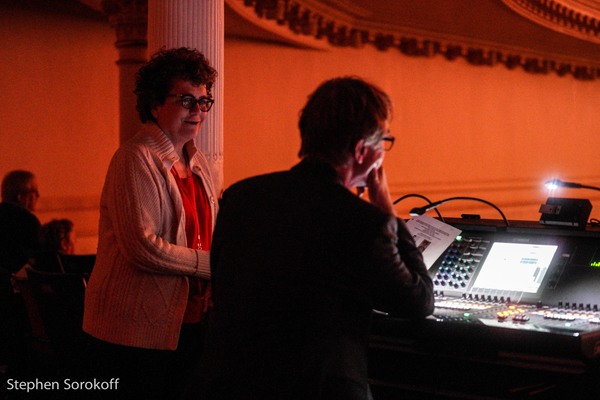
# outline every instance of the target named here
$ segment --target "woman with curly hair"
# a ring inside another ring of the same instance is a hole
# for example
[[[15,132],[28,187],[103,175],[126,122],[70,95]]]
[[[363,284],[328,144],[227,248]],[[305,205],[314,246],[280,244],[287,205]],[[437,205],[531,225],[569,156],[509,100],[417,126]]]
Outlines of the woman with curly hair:
[[[132,139],[122,144],[113,157],[108,170],[101,199],[97,260],[86,291],[83,329],[92,337],[93,350],[90,355],[94,378],[120,378],[118,388],[112,390],[117,398],[175,398],[184,387],[187,374],[194,366],[202,346],[205,318],[210,302],[210,278],[209,253],[217,208],[217,197],[221,190],[206,158],[195,145],[199,130],[214,102],[211,92],[217,74],[201,53],[194,49],[178,48],[158,51],[138,72],[136,79],[137,108],[143,127]],[[110,394],[109,390],[102,393],[103,398]]]

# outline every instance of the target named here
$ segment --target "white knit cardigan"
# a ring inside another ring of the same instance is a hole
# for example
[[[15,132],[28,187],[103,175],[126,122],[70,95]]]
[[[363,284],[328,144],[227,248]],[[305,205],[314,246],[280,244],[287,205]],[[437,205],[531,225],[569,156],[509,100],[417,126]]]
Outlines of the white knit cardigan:
[[[179,190],[170,170],[174,162],[179,158],[171,141],[157,125],[148,122],[134,138],[120,147],[113,157],[108,170],[101,198],[97,260],[86,290],[83,330],[91,335],[105,341],[127,346],[154,349],[176,349],[188,296],[188,276],[210,279],[209,251],[187,249],[183,206]],[[207,160],[190,141],[186,146],[192,172],[201,178],[211,204],[213,227],[216,219],[218,203],[217,197],[221,190]]]

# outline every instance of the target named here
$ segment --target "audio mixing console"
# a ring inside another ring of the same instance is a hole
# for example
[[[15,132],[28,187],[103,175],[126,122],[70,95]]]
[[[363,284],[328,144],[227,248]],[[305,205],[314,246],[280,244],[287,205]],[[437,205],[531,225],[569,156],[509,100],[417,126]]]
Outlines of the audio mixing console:
[[[492,398],[512,398],[512,380],[525,379],[525,387],[536,380],[547,381],[548,393],[564,393],[564,386],[574,391],[573,380],[565,380],[564,376],[595,382],[599,379],[586,376],[600,376],[598,365],[600,358],[600,229],[591,227],[585,230],[567,229],[541,225],[537,222],[511,222],[509,227],[502,220],[445,220],[462,232],[429,269],[436,297],[434,314],[422,321],[408,321],[377,313],[375,317],[371,342],[373,382],[394,382],[395,387],[402,387],[401,379],[387,375],[404,360],[421,363],[430,374],[442,360],[455,366],[442,372],[439,378],[452,376],[463,367],[473,369],[473,377],[494,365],[495,373],[503,379],[502,386],[484,373],[474,381],[465,378],[459,395],[477,398],[476,391]],[[535,372],[530,381],[526,380],[524,370]],[[495,392],[489,388],[495,386],[504,388]],[[456,382],[447,382],[449,386],[460,385]],[[414,379],[415,370],[411,370]]]

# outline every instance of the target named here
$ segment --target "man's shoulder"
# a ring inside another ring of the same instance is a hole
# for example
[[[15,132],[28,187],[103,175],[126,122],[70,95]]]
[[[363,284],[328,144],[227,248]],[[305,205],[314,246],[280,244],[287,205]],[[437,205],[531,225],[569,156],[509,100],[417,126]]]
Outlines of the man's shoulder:
[[[3,215],[8,215],[26,220],[33,221],[39,221],[37,217],[31,212],[25,208],[21,206],[6,202],[0,202],[0,215],[5,216]]]
[[[268,185],[272,185],[278,182],[285,182],[288,178],[290,174],[289,171],[276,171],[278,172],[273,172],[254,176],[242,179],[236,182],[226,189],[225,193],[229,192],[230,193],[234,192],[247,190]]]
[[[37,216],[28,210],[22,207],[8,203],[2,202],[0,205],[0,227],[3,232],[14,232],[14,229],[25,231],[35,230],[40,228],[41,224]]]

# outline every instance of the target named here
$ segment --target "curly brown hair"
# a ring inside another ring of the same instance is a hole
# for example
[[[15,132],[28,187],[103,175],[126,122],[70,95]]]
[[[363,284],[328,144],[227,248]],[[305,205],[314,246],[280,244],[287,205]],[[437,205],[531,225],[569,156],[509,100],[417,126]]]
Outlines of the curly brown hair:
[[[143,123],[150,121],[156,121],[151,111],[153,107],[163,104],[176,79],[188,81],[197,86],[205,85],[208,96],[211,96],[211,89],[216,79],[217,73],[215,69],[211,67],[204,55],[195,49],[181,47],[170,49],[162,48],[153,55],[148,62],[141,67],[136,76],[136,86],[134,92],[137,96],[136,108]]]
[[[68,238],[70,233],[72,233],[74,225],[72,221],[68,219],[53,219],[41,227],[40,238],[41,246],[45,251],[58,252],[61,250],[61,245],[63,240]]]

